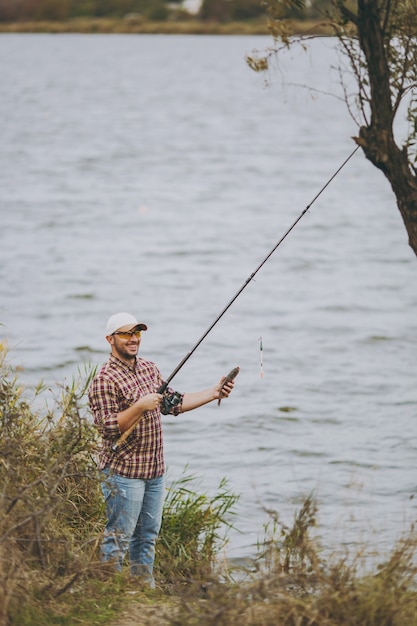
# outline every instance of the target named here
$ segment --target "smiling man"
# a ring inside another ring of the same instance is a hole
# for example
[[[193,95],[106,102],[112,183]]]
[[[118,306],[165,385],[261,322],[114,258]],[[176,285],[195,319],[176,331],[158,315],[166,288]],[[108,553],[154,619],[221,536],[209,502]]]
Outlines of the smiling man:
[[[149,586],[154,587],[153,568],[155,553],[155,544],[161,525],[165,488],[164,479],[165,469],[160,405],[163,397],[158,391],[164,382],[156,365],[152,362],[138,357],[142,331],[147,331],[147,325],[139,322],[131,313],[122,312],[109,317],[106,328],[106,338],[111,348],[110,357],[93,380],[89,389],[89,401],[95,423],[102,437],[102,444],[99,455],[99,468],[103,473],[102,489],[106,504],[107,521],[101,548],[102,560],[113,562],[117,570],[121,570],[126,554],[129,553],[131,575],[142,577]],[[223,377],[216,385],[203,391],[180,394],[178,404],[168,411],[174,415],[194,409],[217,399],[228,397],[233,388],[233,380],[225,384]],[[135,427],[120,447],[114,445],[123,433],[136,423]]]

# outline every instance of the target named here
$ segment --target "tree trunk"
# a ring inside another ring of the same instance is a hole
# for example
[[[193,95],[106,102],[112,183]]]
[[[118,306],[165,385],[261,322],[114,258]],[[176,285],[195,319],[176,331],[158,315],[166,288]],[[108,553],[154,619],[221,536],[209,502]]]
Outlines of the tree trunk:
[[[370,125],[360,127],[359,137],[355,138],[356,142],[361,146],[366,157],[375,166],[382,171],[390,183],[396,197],[397,203],[409,237],[409,244],[417,257],[417,177],[411,170],[409,159],[406,149],[402,150],[395,143],[393,131],[393,108],[391,100],[389,77],[389,70],[384,47],[384,35],[376,0],[358,0],[358,12],[357,25],[360,44],[367,61],[371,93],[371,116]]]

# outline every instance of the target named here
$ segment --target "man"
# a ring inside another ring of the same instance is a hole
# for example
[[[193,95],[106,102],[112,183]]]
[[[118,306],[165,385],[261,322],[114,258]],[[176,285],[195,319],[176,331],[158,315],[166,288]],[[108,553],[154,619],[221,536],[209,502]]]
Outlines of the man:
[[[164,482],[165,471],[160,406],[164,396],[157,392],[163,383],[160,372],[154,363],[137,357],[141,339],[141,332],[147,330],[146,324],[138,322],[133,315],[123,312],[110,316],[106,328],[106,338],[111,347],[110,357],[93,380],[88,391],[90,405],[96,425],[102,437],[102,444],[99,455],[99,468],[103,474],[102,490],[106,503],[107,520],[101,551],[103,560],[114,562],[116,569],[121,570],[125,556],[129,552],[131,575],[141,576],[150,587],[154,588],[153,568],[155,553],[155,544],[161,525],[165,487]],[[178,394],[178,404],[165,411],[177,415],[181,412],[189,411],[217,399],[228,397],[233,388],[233,381],[222,385],[222,379],[214,387],[199,392]],[[123,443],[115,445],[119,439],[137,421],[136,425]],[[174,391],[168,387],[169,394]]]

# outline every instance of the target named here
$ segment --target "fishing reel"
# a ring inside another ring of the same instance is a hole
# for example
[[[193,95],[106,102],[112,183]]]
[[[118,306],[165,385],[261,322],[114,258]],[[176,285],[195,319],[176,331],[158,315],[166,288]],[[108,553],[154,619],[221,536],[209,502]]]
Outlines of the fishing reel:
[[[162,399],[161,403],[160,408],[161,413],[165,415],[170,413],[172,409],[178,406],[182,401],[182,394],[174,391],[175,392],[165,392]]]

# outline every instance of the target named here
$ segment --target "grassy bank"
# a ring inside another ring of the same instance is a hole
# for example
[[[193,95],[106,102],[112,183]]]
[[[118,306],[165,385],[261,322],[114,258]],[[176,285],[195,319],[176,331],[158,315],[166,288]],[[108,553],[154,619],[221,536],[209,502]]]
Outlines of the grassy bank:
[[[194,19],[182,21],[174,21],[154,22],[133,18],[129,19],[92,19],[80,18],[64,21],[40,21],[28,22],[0,23],[0,33],[67,33],[138,34],[225,35],[271,35],[266,20],[251,22],[231,22],[227,23],[205,22]],[[306,21],[291,22],[293,32],[300,34],[309,34],[313,32],[317,35],[331,35],[330,29],[324,25]]]
[[[40,384],[31,397],[19,382],[18,372],[8,363],[6,347],[0,346],[0,626],[104,625],[131,626],[376,626],[417,626],[417,535],[413,527],[388,553],[369,565],[360,554],[350,555],[344,550],[325,557],[320,544],[312,535],[316,522],[317,506],[312,496],[306,496],[290,527],[282,524],[278,513],[269,511],[256,556],[248,569],[232,570],[226,559],[227,532],[237,497],[229,492],[225,480],[221,481],[214,497],[200,492],[194,477],[186,476],[171,485],[165,501],[162,531],[157,545],[156,590],[141,589],[126,571],[117,575],[100,562],[98,549],[104,526],[104,512],[96,466],[97,438],[85,400],[85,390],[94,371],[87,369],[76,382],[62,387],[54,396]],[[39,400],[46,393],[45,403]]]

